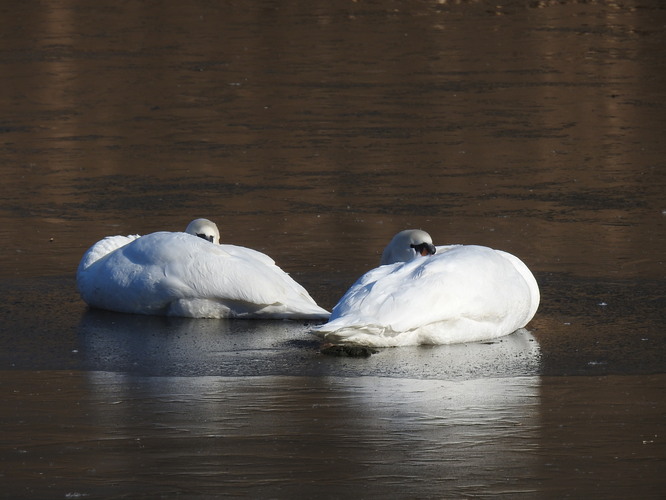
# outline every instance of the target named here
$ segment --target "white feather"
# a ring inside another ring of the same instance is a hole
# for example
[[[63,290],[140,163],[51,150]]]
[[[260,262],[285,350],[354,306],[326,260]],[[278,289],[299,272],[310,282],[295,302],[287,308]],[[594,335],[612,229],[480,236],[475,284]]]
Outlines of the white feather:
[[[267,255],[244,247],[216,244],[191,234],[178,232],[159,232],[141,236],[117,236],[105,238],[91,247],[82,258],[77,273],[77,285],[82,298],[91,307],[131,313],[194,317],[225,318],[229,317],[287,319],[326,319],[330,314],[317,305],[305,289],[274,263]]]
[[[509,334],[527,325],[536,312],[539,302],[539,290],[535,279],[525,264],[513,255],[486,247],[454,245],[438,247],[435,255],[423,257],[412,252],[411,260],[383,265],[366,273],[349,289],[334,308],[328,323],[316,328],[316,333],[331,342],[356,344],[380,347],[427,344],[445,344],[486,340]],[[400,253],[399,249],[386,248],[384,255]],[[406,244],[395,239],[388,246]]]

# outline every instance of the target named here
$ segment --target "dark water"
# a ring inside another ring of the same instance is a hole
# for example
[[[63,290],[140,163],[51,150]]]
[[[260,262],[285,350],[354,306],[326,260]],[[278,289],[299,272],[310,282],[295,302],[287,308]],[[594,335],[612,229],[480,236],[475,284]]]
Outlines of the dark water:
[[[0,176],[0,426],[0,490],[5,497],[68,498],[143,496],[356,497],[507,498],[662,498],[665,481],[666,295],[666,142],[666,10],[655,0],[621,2],[345,1],[321,2],[59,2],[21,2],[0,7]],[[542,305],[528,329],[494,343],[382,350],[367,360],[325,357],[306,323],[149,318],[87,310],[75,292],[74,272],[84,249],[105,235],[182,229],[194,217],[209,217],[219,224],[224,241],[266,251],[329,309],[359,274],[376,265],[383,246],[396,231],[413,226],[429,230],[437,244],[476,243],[511,251],[529,264],[542,288]]]

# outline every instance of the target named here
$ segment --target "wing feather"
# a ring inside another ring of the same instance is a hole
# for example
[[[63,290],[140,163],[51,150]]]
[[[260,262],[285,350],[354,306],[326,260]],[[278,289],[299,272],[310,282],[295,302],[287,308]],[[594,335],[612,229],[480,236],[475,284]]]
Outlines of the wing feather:
[[[431,257],[418,258],[406,263],[399,263],[374,269],[359,279],[343,297],[333,310],[330,321],[319,330],[326,332],[344,328],[358,328],[389,332],[405,332],[433,324],[468,320],[480,323],[497,323],[508,317],[515,317],[514,311],[529,309],[531,290],[521,274],[509,259],[489,248],[474,246],[441,247],[442,251]]]

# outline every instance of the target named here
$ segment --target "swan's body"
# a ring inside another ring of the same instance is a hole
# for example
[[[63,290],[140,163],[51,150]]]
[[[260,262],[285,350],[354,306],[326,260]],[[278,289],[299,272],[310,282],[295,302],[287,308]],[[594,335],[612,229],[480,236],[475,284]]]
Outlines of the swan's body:
[[[330,313],[317,305],[305,289],[277,266],[271,258],[261,252],[238,246],[218,244],[219,234],[216,225],[205,219],[197,219],[190,224],[185,232],[159,232],[141,236],[112,236],[99,241],[84,254],[77,271],[77,285],[82,298],[89,306],[119,312],[204,318],[327,319]]]
[[[485,247],[456,245],[436,247],[436,253],[429,235],[422,231],[407,230],[397,234],[384,252],[381,266],[366,273],[350,288],[333,309],[329,322],[317,328],[316,333],[333,343],[350,343],[379,347],[427,344],[445,344],[486,340],[509,334],[527,325],[536,312],[540,298],[538,286],[532,274],[524,263],[511,254]],[[391,256],[403,259],[390,263]]]

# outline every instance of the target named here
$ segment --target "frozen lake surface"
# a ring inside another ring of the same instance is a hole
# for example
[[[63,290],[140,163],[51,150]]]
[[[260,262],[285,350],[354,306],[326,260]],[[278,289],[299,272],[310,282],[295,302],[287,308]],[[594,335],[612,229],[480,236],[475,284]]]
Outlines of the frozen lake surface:
[[[666,11],[657,0],[623,2],[362,2],[221,4],[206,2],[125,3],[60,1],[17,4],[1,18],[2,118],[0,122],[0,397],[0,485],[10,498],[184,497],[451,498],[662,498],[664,490],[666,389],[666,209],[665,196]],[[526,330],[489,343],[384,349],[365,360],[324,356],[305,322],[227,321],[145,317],[88,310],[76,293],[74,273],[84,251],[103,236],[181,229],[196,216],[216,220],[224,241],[267,253],[329,309],[360,274],[377,265],[382,248],[398,230],[415,227],[429,231],[437,244],[483,244],[517,254],[533,271],[543,292],[540,309]]]

